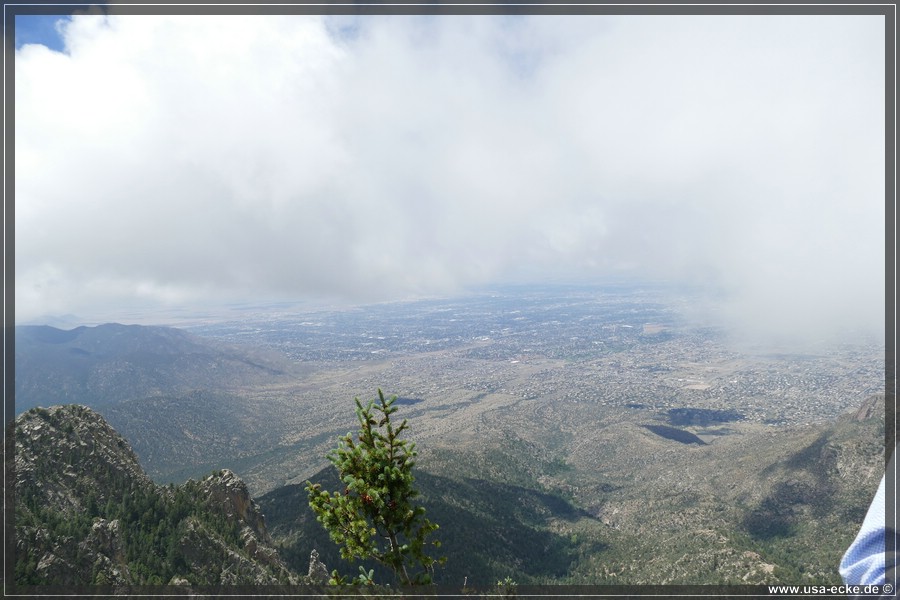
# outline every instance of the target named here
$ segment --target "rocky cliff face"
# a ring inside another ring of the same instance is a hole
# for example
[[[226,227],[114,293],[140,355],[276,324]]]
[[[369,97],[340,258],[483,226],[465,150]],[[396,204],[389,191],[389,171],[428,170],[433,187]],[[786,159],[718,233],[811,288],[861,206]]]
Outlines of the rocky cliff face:
[[[149,489],[154,485],[140,467],[136,456],[126,441],[107,424],[101,416],[86,407],[73,405],[33,409],[16,419],[15,432],[16,451],[15,456],[16,490],[20,497],[32,500],[47,508],[62,512],[77,512],[88,508],[85,504],[88,500],[104,503],[115,497],[116,492],[123,484],[142,489]]]
[[[200,493],[204,506],[215,513],[224,515],[229,521],[240,523],[240,544],[249,558],[276,571],[287,569],[273,547],[274,541],[267,531],[265,519],[258,505],[251,497],[246,484],[230,470],[225,469],[206,478],[200,485]]]
[[[145,475],[128,443],[95,412],[79,405],[31,409],[15,421],[16,539],[16,585],[48,585],[71,586],[101,584],[121,586],[174,584],[225,585],[295,584],[304,582],[281,561],[267,532],[264,517],[242,481],[231,471],[217,471],[201,482],[190,481],[180,486],[157,486]]]
[[[885,395],[881,393],[873,395],[863,402],[855,413],[853,418],[857,421],[863,421],[884,416],[885,406]]]
[[[206,499],[205,505],[220,512],[229,518],[238,520],[258,539],[267,543],[271,543],[271,538],[266,530],[265,519],[256,503],[251,497],[245,483],[230,470],[225,469],[206,478],[201,484],[201,490]]]

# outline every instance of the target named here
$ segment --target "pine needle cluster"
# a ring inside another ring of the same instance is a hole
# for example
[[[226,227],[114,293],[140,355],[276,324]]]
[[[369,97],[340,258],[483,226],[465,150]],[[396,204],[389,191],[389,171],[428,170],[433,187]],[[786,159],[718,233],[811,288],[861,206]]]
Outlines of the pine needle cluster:
[[[435,565],[443,563],[444,559],[435,559],[426,552],[428,546],[441,547],[438,540],[427,541],[427,537],[439,527],[425,517],[425,509],[414,502],[419,494],[414,485],[415,443],[399,437],[409,427],[405,418],[396,428],[390,417],[398,409],[394,404],[396,397],[386,399],[379,388],[377,402],[373,399],[363,406],[359,399],[355,399],[357,416],[360,426],[356,438],[350,433],[340,439],[338,447],[327,456],[338,470],[344,489],[332,492],[322,490],[320,484],[306,483],[310,506],[335,543],[341,547],[341,557],[351,562],[357,559],[373,559],[393,570],[400,585],[431,584]],[[352,584],[371,584],[373,574],[362,569]],[[332,575],[332,583],[341,584],[349,583],[335,571]]]

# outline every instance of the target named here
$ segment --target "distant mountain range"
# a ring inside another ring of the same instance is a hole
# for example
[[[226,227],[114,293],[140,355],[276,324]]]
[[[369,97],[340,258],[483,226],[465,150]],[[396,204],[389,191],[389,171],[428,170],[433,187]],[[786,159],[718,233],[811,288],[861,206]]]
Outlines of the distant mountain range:
[[[196,390],[218,391],[258,384],[268,384],[292,380],[291,370],[296,367],[278,355],[242,348],[195,336],[176,328],[112,324],[63,330],[47,326],[19,326],[15,327],[16,401],[17,413],[34,407],[66,403],[83,403],[99,407],[150,396],[179,394]]]
[[[175,328],[109,324],[65,330],[47,326],[16,326],[15,368],[16,413],[21,413],[33,407],[75,403],[95,408],[131,441],[149,474],[158,479],[179,480],[212,470],[211,458],[239,460],[243,456],[264,450],[267,441],[256,434],[269,418],[247,391],[293,384],[303,367],[278,355],[253,348],[244,348],[193,335]]]

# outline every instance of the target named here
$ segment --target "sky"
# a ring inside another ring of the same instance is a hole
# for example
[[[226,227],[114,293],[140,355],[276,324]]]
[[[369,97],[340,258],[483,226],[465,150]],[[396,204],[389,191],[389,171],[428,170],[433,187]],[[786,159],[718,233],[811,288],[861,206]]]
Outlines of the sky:
[[[26,44],[41,44],[55,51],[64,52],[64,43],[56,24],[61,22],[61,17],[57,15],[27,15],[17,17],[15,31],[15,48],[17,49]]]
[[[694,286],[715,302],[717,319],[737,332],[814,337],[864,331],[883,336],[885,280],[884,19],[878,16],[112,16],[82,15],[47,23],[18,23],[15,56],[16,321],[32,322],[67,313],[110,322],[143,309],[154,314],[229,303],[321,299],[350,304],[458,294],[479,286],[507,283],[661,281]]]

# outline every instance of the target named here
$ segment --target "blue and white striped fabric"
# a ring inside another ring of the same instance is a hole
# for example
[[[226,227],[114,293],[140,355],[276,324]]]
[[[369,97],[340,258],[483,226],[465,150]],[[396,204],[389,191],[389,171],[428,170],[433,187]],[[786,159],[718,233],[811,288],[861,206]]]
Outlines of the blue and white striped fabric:
[[[886,512],[886,478],[883,477],[857,536],[842,558],[839,569],[844,582],[849,585],[883,585],[887,583],[894,585],[894,594],[896,594],[896,583],[897,567],[900,560],[898,553],[898,537],[895,523],[887,524],[888,516]],[[887,471],[895,473],[896,450]],[[890,515],[891,522],[896,520],[896,506]],[[891,496],[896,499],[896,493]],[[895,481],[895,477],[890,478]]]

